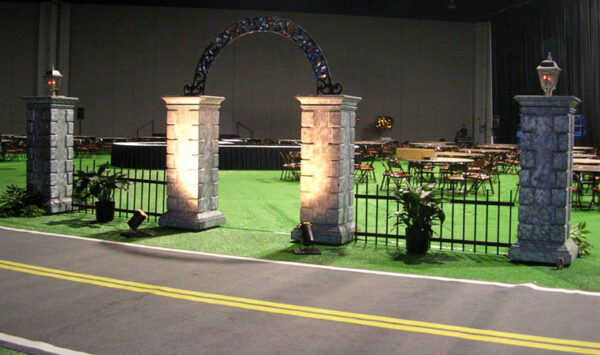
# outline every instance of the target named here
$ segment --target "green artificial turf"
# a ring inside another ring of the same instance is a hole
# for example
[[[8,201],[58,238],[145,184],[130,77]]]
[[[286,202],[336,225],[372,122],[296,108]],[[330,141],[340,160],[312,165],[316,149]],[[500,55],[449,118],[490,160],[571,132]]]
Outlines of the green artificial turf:
[[[8,349],[6,348],[0,348],[0,355],[16,355],[25,354],[25,353]]]
[[[94,214],[82,212],[32,218],[0,218],[0,224],[4,226],[155,246],[204,252],[363,269],[515,283],[533,283],[545,286],[596,291],[600,291],[600,251],[597,247],[600,243],[600,213],[595,209],[573,209],[571,224],[586,221],[590,232],[588,239],[596,249],[592,249],[592,255],[577,259],[572,265],[562,270],[548,265],[534,265],[511,263],[502,250],[499,255],[481,253],[441,250],[434,248],[425,256],[407,256],[401,242],[398,248],[392,241],[386,246],[381,238],[376,246],[374,240],[351,242],[343,246],[320,246],[323,254],[319,256],[308,256],[296,255],[291,252],[297,245],[291,242],[290,232],[299,221],[299,181],[280,181],[280,171],[223,171],[219,171],[219,210],[224,213],[227,219],[224,226],[199,232],[192,232],[159,227],[152,219],[143,223],[141,229],[151,233],[152,237],[133,239],[122,238],[119,233],[127,229],[127,217],[117,218],[112,222],[103,224],[94,223]],[[2,168],[12,166],[11,175],[24,177],[24,162],[18,163],[0,163],[0,189],[7,185]],[[515,174],[502,176],[503,194],[516,184],[517,178]]]

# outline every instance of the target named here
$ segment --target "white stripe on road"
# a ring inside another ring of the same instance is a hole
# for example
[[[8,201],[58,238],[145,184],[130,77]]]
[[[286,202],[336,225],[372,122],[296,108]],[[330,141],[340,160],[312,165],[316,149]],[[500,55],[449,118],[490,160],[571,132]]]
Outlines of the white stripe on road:
[[[86,353],[72,350],[55,346],[54,345],[39,341],[35,341],[23,338],[2,333],[0,333],[0,346],[13,350],[29,353],[42,352],[46,354],[69,355],[85,355],[89,353]]]
[[[540,286],[532,283],[517,284],[513,284],[498,282],[463,279],[413,274],[408,274],[391,272],[367,270],[312,264],[284,261],[261,259],[248,257],[224,255],[202,252],[167,248],[126,243],[97,239],[52,233],[33,231],[0,226],[0,229],[11,231],[64,238],[80,240],[91,242],[108,244],[126,246],[136,248],[165,251],[175,253],[206,256],[218,258],[256,262],[311,268],[322,269],[336,271],[396,277],[462,283],[475,285],[494,286],[509,288],[526,287],[537,291],[546,292],[568,294],[575,294],[587,296],[600,297],[600,292],[585,291],[581,290],[553,288]]]

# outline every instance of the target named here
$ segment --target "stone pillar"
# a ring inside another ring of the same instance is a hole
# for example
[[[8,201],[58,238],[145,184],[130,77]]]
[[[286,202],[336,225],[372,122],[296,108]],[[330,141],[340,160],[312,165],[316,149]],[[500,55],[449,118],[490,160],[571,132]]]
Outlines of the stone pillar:
[[[44,97],[25,97],[27,109],[27,137],[26,141],[27,145],[27,190],[43,196],[47,213],[58,213],[72,210],[73,160],[74,107],[79,98],[59,96],[46,96]]]
[[[166,162],[167,174],[167,212],[160,217],[159,222],[161,226],[195,230],[201,230],[225,224],[225,216],[217,210],[218,200],[218,161],[219,109],[224,97],[200,96],[186,96],[184,97],[163,97],[167,108],[166,130],[167,136]]]
[[[520,171],[519,220],[517,241],[509,250],[509,259],[516,261],[556,264],[559,257],[563,258],[565,266],[569,264],[577,257],[578,249],[574,242],[569,238],[571,201],[573,128],[573,114],[580,101],[577,97],[557,96],[550,97],[538,96],[515,96],[520,105],[522,135],[520,141]]]
[[[352,240],[355,227],[353,220],[353,203],[355,118],[357,105],[361,98],[341,95],[339,96],[319,96],[297,97],[301,104],[302,113],[301,120],[301,158],[300,201],[301,207],[300,222],[311,222],[315,241],[322,244],[340,245]],[[292,238],[298,238],[297,233],[292,233]]]

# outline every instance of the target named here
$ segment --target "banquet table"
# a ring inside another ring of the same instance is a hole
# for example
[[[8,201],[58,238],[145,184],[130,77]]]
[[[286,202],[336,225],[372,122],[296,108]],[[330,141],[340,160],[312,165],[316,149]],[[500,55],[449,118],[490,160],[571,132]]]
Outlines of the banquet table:
[[[596,154],[592,154],[584,153],[573,152],[572,156],[574,157],[572,158],[590,159],[595,159],[597,158]]]
[[[474,148],[487,149],[493,149],[512,150],[518,150],[519,146],[515,144],[502,144],[499,143],[495,144],[479,144]]]
[[[450,151],[446,152],[441,151],[443,152],[438,152],[436,153],[438,157],[460,158],[480,158],[485,157],[485,154],[481,153],[458,152],[454,152]]]
[[[455,143],[453,142],[439,141],[441,142],[409,142],[408,146],[416,148],[430,148],[434,149],[441,150],[449,149],[455,147]]]
[[[438,165],[449,164],[465,164],[472,163],[475,161],[472,159],[468,158],[446,157],[438,157],[434,159],[429,159],[417,160],[422,163]]]
[[[596,152],[596,148],[592,147],[584,146],[574,146],[572,151],[594,153]]]
[[[577,164],[572,167],[573,172],[585,172],[596,173],[600,173],[600,165],[585,165]]]
[[[473,153],[490,154],[506,154],[510,152],[510,149],[491,149],[471,148],[463,148],[458,151],[465,152]]]
[[[574,158],[573,160],[573,164],[576,165],[600,165],[600,159],[588,159],[578,158]]]

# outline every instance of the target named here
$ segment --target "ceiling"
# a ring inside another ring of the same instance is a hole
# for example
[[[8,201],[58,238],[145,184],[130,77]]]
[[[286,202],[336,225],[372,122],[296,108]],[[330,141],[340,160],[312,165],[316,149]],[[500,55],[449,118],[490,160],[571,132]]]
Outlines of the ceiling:
[[[364,16],[423,19],[464,22],[472,22],[487,21],[506,10],[518,7],[538,0],[200,0],[110,0],[106,1],[92,0],[72,0],[66,2],[129,5],[193,7],[263,11],[267,12],[276,11],[334,14]]]

